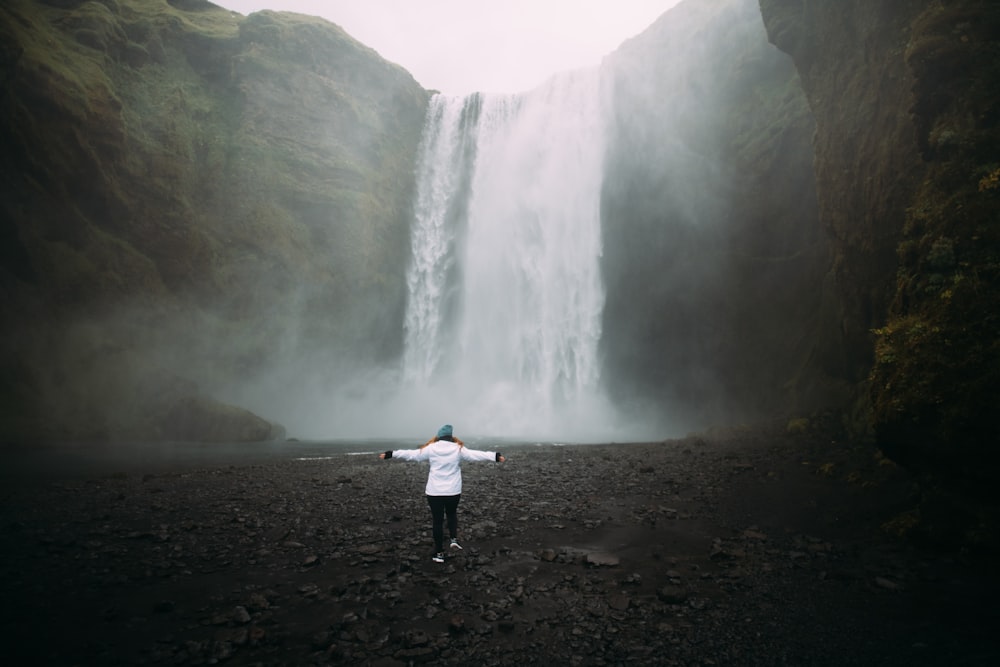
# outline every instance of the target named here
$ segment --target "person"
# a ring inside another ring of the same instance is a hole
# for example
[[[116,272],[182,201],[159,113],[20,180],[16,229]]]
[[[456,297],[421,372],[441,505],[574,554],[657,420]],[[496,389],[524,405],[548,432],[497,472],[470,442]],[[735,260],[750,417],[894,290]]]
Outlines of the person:
[[[502,464],[506,459],[500,452],[475,450],[464,446],[464,442],[453,436],[453,425],[447,424],[440,428],[436,436],[417,449],[389,450],[378,455],[380,459],[398,459],[408,461],[428,461],[430,465],[425,491],[432,515],[432,528],[435,550],[432,560],[442,564],[445,560],[443,544],[444,534],[444,522],[446,515],[450,539],[450,550],[457,551],[463,549],[457,538],[458,525],[457,512],[462,490],[461,461],[494,461]]]

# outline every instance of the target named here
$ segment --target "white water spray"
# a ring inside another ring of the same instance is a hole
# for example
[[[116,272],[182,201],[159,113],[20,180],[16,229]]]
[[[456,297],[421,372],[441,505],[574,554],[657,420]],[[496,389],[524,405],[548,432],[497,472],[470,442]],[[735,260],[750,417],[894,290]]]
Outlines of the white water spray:
[[[483,434],[591,438],[608,437],[613,428],[600,387],[598,355],[604,294],[600,273],[601,236],[599,206],[605,144],[603,105],[599,70],[566,73],[528,94],[513,96],[433,97],[424,132],[414,223],[405,344],[404,388],[429,423],[449,421],[462,431]]]

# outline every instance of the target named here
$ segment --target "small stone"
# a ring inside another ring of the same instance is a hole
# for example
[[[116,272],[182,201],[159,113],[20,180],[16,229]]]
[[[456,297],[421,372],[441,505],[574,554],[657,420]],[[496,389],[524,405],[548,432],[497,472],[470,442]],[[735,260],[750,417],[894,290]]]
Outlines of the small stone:
[[[632,573],[625,577],[622,583],[628,585],[640,585],[642,581],[642,576],[638,573]]]
[[[623,593],[615,593],[610,596],[608,600],[608,605],[613,609],[619,611],[623,611],[627,610],[630,604],[630,598]]]
[[[465,622],[463,617],[459,615],[453,615],[449,622],[449,631],[456,634],[461,633],[465,631]]]
[[[270,607],[270,602],[265,596],[259,593],[254,593],[250,595],[248,607],[251,609],[257,611],[261,611]]]
[[[586,557],[586,564],[597,567],[614,567],[619,565],[620,561],[619,557],[613,554],[601,552],[588,553]]]
[[[407,646],[411,647],[420,647],[427,646],[430,642],[430,638],[427,633],[421,630],[410,630],[406,632],[405,639]]]
[[[901,590],[902,586],[896,582],[886,578],[882,577],[876,577],[874,581],[876,585],[880,588],[891,591],[896,591]]]
[[[249,636],[249,631],[245,628],[227,628],[216,631],[214,638],[216,642],[223,642],[238,646],[243,646],[248,642]]]
[[[679,586],[669,585],[660,588],[657,592],[657,597],[663,602],[667,604],[682,604],[687,601],[690,595],[687,590]]]
[[[232,656],[234,651],[231,643],[227,641],[217,641],[212,643],[211,654],[211,660],[217,662],[225,661]]]
[[[331,644],[331,636],[329,632],[324,630],[316,633],[311,637],[311,645],[314,650],[323,650],[328,648]]]
[[[233,616],[233,620],[237,623],[242,624],[246,624],[250,622],[251,617],[246,608],[242,606],[237,606],[234,611]]]

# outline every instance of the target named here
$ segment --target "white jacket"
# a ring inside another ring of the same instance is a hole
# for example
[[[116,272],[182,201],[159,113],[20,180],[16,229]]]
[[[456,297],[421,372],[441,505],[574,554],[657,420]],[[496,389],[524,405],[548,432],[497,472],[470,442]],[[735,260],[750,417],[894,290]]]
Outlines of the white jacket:
[[[475,450],[444,440],[438,440],[420,449],[393,450],[390,457],[411,461],[427,461],[431,464],[426,487],[426,496],[452,496],[462,493],[462,479],[460,465],[460,460],[475,461],[496,461],[499,457],[498,452]]]

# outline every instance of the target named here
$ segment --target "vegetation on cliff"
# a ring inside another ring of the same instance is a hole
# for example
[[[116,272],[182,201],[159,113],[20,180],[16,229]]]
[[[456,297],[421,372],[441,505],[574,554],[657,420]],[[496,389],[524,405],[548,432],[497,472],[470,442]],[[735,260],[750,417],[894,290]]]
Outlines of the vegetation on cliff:
[[[922,470],[946,471],[968,490],[990,490],[1000,474],[1000,426],[993,411],[1000,402],[1000,189],[997,184],[1000,147],[1000,12],[993,3],[961,2],[929,6],[914,21],[905,58],[915,77],[913,108],[917,142],[927,169],[909,209],[899,245],[899,266],[895,292],[886,325],[877,329],[876,362],[871,376],[874,419],[880,444],[895,458]]]
[[[235,385],[266,377],[277,361],[295,357],[311,365],[331,350],[350,346],[360,359],[390,355],[400,347],[411,175],[428,94],[407,73],[325,21],[292,14],[261,12],[246,18],[201,0],[10,1],[0,6],[0,147],[3,314],[3,434],[7,437],[166,437],[163,424],[179,402],[204,393],[225,398]]]
[[[925,475],[922,528],[981,543],[996,538],[997,530],[983,528],[997,515],[994,488],[1000,473],[999,431],[994,411],[1000,397],[998,209],[998,149],[1000,145],[1000,8],[986,0],[875,2],[857,0],[837,7],[814,4],[809,11],[797,0],[759,0],[771,40],[793,56],[817,120],[816,158],[821,218],[832,232],[833,276],[848,348],[858,403],[878,446],[894,459]]]

